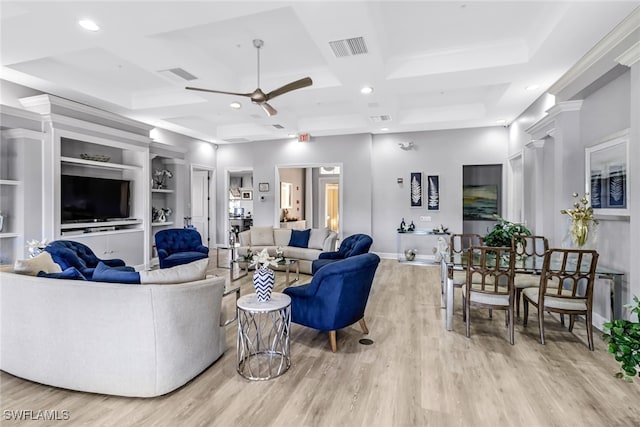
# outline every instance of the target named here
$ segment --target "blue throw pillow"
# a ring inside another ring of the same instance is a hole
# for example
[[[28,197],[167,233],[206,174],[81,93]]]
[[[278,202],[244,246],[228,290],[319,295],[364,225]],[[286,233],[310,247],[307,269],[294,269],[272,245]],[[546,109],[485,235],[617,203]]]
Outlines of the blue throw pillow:
[[[37,275],[38,277],[53,278],[57,279],[80,280],[86,280],[85,276],[77,269],[74,267],[70,267],[58,273],[45,273],[44,271],[40,271]]]
[[[304,248],[307,248],[310,235],[311,229],[304,230],[292,230],[291,236],[288,246]]]
[[[138,272],[132,271],[123,271],[117,268],[113,268],[106,265],[100,261],[94,270],[92,280],[98,282],[120,283],[129,284],[140,284],[140,276]]]

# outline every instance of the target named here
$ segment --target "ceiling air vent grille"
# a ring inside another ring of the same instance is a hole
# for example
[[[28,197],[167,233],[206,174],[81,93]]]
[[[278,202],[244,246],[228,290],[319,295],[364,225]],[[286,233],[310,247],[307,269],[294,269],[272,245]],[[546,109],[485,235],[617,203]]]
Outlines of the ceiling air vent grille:
[[[342,40],[330,41],[329,44],[333,52],[336,57],[344,57],[358,55],[363,54],[367,54],[368,50],[365,41],[363,37],[357,37],[353,38],[345,39]]]
[[[283,126],[279,124],[272,124],[273,127],[277,129],[284,129],[284,126]]]
[[[181,68],[171,68],[173,69],[168,69],[157,71],[161,74],[175,81],[190,81],[195,80],[198,78],[187,71]]]
[[[370,116],[370,120],[375,123],[383,122],[392,120],[390,115],[380,115],[378,116]]]

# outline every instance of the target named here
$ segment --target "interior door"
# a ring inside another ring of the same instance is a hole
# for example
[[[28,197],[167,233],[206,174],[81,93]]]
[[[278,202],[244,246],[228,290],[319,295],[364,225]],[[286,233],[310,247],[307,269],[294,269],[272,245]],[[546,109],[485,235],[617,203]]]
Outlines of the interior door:
[[[321,226],[326,227],[339,234],[340,225],[339,212],[339,180],[336,178],[322,178],[318,180],[320,185],[319,196],[319,207],[321,210]]]
[[[196,227],[197,230],[201,235],[204,246],[209,246],[209,172],[205,170],[194,170],[192,174],[191,191],[191,216],[192,225]]]

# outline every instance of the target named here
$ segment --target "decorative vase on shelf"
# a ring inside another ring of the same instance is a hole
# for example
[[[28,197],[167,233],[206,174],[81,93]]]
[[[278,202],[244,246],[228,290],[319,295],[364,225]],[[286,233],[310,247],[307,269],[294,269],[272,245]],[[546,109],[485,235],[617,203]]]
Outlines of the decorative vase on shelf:
[[[271,295],[275,282],[275,274],[273,270],[264,265],[263,265],[255,270],[253,277],[253,281],[254,287],[256,291],[257,297],[258,302],[265,302],[270,300]]]
[[[567,231],[564,239],[564,246],[568,248],[577,249],[596,249],[599,229],[599,223],[593,219],[579,218],[581,219],[569,219],[567,222]]]

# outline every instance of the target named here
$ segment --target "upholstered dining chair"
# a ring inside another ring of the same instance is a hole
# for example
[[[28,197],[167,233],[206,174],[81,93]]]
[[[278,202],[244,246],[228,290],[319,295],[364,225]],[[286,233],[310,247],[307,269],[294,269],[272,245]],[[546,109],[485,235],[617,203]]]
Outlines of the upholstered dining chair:
[[[337,344],[336,331],[358,322],[364,333],[369,333],[364,318],[364,313],[373,281],[380,259],[376,254],[366,253],[336,261],[319,269],[308,284],[286,288],[283,292],[291,297],[291,318],[292,322],[315,329],[328,332],[332,351],[337,352]]]
[[[511,247],[498,247],[474,246],[469,249],[467,260],[466,281],[463,287],[463,306],[466,324],[466,336],[470,338],[471,306],[475,306],[490,309],[505,310],[509,333],[509,343],[514,345],[514,310],[515,292],[513,282],[515,257]]]
[[[530,287],[538,287],[540,283],[540,273],[545,254],[549,247],[548,241],[544,236],[528,235],[514,235],[512,238],[512,247],[515,254],[515,266],[514,285],[516,293],[516,316],[520,318],[520,302],[523,289]]]
[[[566,314],[570,316],[569,332],[573,330],[575,316],[584,315],[586,319],[588,346],[590,350],[594,351],[592,319],[593,289],[595,279],[597,262],[599,256],[597,252],[592,250],[564,249],[551,249],[546,252],[540,277],[540,283],[538,288],[527,288],[523,289],[524,318],[523,325],[527,326],[529,303],[537,308],[541,344],[545,345],[544,328],[544,312],[554,312],[562,315]]]
[[[454,262],[457,257],[461,257],[463,253],[471,247],[476,246],[483,246],[483,235],[468,233],[466,234],[452,234],[450,237],[449,251],[450,257],[450,261]],[[466,282],[466,272],[461,270],[454,270],[453,274],[454,286],[460,287]]]
[[[155,241],[158,254],[160,268],[169,268],[178,265],[185,264],[208,257],[209,248],[203,245],[200,234],[197,230],[184,228],[175,228],[171,229],[165,229],[158,231],[155,235]]]

